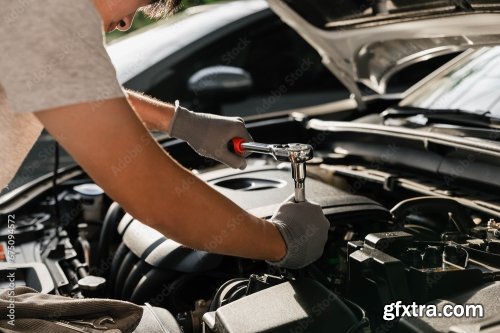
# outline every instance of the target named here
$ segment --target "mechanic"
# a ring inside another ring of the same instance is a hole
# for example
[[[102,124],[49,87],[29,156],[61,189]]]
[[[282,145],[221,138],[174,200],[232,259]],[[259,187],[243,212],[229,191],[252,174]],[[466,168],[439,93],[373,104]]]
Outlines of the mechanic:
[[[292,198],[284,202],[269,221],[258,218],[248,213],[181,166],[166,153],[150,134],[148,130],[160,130],[185,141],[201,155],[215,159],[231,167],[244,169],[246,165],[245,159],[228,151],[227,142],[234,137],[251,138],[241,118],[232,118],[192,112],[184,108],[164,103],[134,92],[124,91],[117,80],[115,71],[103,45],[103,31],[126,30],[130,27],[136,11],[140,9],[154,16],[172,11],[180,0],[76,0],[2,0],[0,18],[0,98],[0,147],[2,159],[0,186],[4,186],[9,182],[44,127],[72,156],[94,181],[102,187],[108,195],[134,217],[171,238],[187,246],[216,253],[264,260],[283,267],[299,268],[311,263],[321,255],[326,241],[329,224],[320,206],[308,202],[295,203]],[[229,230],[225,237],[213,238],[221,234],[221,230]],[[178,191],[187,185],[189,190]]]

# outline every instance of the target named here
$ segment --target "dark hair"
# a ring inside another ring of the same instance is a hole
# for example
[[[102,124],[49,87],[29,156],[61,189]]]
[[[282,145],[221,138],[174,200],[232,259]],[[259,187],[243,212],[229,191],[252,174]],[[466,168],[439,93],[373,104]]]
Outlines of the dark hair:
[[[146,15],[152,18],[161,18],[174,13],[180,9],[180,4],[182,0],[151,0],[151,4],[141,9]]]

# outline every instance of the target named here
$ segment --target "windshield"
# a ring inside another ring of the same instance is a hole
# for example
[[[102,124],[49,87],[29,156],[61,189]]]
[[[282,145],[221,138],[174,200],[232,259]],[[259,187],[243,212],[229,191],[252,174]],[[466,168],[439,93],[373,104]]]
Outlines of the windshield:
[[[489,112],[489,116],[500,118],[500,47],[493,47],[491,48],[483,48],[474,52],[462,59],[457,63],[427,83],[400,103],[401,107],[413,107],[432,110],[460,110],[471,113],[482,114]]]

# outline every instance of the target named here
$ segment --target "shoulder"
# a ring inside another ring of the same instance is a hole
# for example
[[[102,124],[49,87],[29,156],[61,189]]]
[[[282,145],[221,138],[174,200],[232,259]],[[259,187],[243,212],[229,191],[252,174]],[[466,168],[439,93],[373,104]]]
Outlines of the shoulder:
[[[2,31],[10,31],[15,35],[27,34],[35,30],[37,31],[54,32],[58,31],[62,34],[75,34],[85,37],[103,36],[101,19],[97,10],[93,4],[92,0],[27,0],[10,0],[2,2],[2,10],[0,14],[0,27],[7,30]]]
[[[0,62],[1,83],[5,90],[13,112],[30,112],[85,102],[99,100],[110,97],[123,97],[123,93],[116,79],[116,73],[103,44],[103,32],[101,18],[91,0],[3,0],[7,5],[0,15],[0,31],[11,31],[7,34],[0,33],[0,48],[4,60]],[[12,20],[16,22],[8,25]]]

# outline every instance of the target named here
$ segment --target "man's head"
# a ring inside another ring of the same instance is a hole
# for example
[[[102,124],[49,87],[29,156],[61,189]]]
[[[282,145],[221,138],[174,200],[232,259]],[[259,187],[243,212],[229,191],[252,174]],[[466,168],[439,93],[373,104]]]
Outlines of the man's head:
[[[144,11],[148,16],[155,17],[160,17],[168,14],[174,11],[182,0],[93,0],[94,4],[99,12],[100,13],[105,31],[109,32],[117,28],[122,31],[128,30],[132,24],[135,13],[139,10]]]

